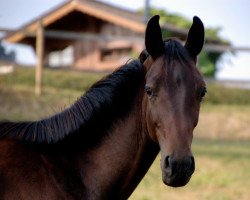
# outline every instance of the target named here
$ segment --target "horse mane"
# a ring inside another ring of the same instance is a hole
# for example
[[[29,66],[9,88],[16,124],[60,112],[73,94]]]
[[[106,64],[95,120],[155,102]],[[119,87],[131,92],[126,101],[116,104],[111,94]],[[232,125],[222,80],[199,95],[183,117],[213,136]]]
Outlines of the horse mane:
[[[6,121],[0,122],[0,139],[6,138],[10,138],[29,143],[48,144],[53,144],[66,138],[76,135],[80,135],[86,139],[92,140],[102,137],[103,132],[109,130],[115,122],[128,114],[130,109],[133,104],[135,97],[140,86],[144,79],[144,73],[143,66],[140,60],[136,59],[126,64],[104,78],[94,84],[89,90],[67,109],[50,117],[38,121],[28,122],[10,122]],[[86,141],[87,144],[90,141]]]

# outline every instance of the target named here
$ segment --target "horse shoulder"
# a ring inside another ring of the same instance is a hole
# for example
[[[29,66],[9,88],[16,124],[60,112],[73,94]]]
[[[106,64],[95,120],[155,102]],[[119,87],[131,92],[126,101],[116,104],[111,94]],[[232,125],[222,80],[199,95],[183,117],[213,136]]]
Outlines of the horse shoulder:
[[[16,199],[35,200],[45,199],[49,200],[64,199],[64,197],[57,187],[54,183],[43,162],[40,152],[33,149],[14,140],[0,140],[0,145],[0,199],[7,200],[18,200]]]

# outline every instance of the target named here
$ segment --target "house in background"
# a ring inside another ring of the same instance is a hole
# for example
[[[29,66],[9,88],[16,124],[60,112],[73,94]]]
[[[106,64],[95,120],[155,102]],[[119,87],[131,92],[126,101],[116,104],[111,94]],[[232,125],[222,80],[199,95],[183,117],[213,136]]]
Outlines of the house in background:
[[[62,37],[58,38],[54,37],[45,37],[44,54],[44,62],[46,66],[70,66],[77,69],[103,71],[112,70],[124,64],[127,60],[140,52],[144,47],[144,42],[145,24],[143,20],[143,16],[131,11],[126,10],[93,0],[70,0],[46,13],[12,33],[7,35],[4,39],[8,42],[17,43],[21,43],[31,45],[35,50],[36,38],[25,32],[35,32],[38,28],[38,22],[42,22],[45,32],[51,30],[56,31],[60,31],[64,34],[77,33],[94,34],[100,37],[95,39],[89,37],[78,39],[67,37]],[[170,25],[166,24],[162,28],[167,30],[180,39],[184,40],[187,34],[187,30],[180,29]]]

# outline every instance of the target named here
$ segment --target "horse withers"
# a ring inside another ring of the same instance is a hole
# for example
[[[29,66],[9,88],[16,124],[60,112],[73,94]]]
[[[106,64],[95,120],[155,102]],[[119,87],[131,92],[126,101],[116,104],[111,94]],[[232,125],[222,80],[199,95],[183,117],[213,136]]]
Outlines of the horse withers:
[[[159,16],[154,16],[149,21],[146,28],[145,41],[146,50],[142,52],[139,58],[128,63],[93,85],[86,93],[67,109],[50,117],[38,121],[28,122],[0,122],[0,199],[7,200],[54,200],[63,199],[67,200],[92,199],[127,199],[141,180],[160,151],[161,159],[162,179],[165,184],[175,187],[184,186],[189,180],[195,169],[195,162],[191,150],[193,131],[198,122],[200,103],[206,92],[206,88],[203,79],[196,66],[197,56],[203,47],[204,39],[204,28],[200,19],[195,16],[184,47],[177,39],[168,39],[163,42],[159,21]]]

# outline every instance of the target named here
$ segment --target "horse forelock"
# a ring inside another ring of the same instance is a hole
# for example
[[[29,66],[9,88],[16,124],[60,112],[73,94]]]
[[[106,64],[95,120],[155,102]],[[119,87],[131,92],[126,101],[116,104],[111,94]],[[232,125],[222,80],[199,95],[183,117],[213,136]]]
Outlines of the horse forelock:
[[[187,50],[181,43],[178,39],[172,38],[164,41],[165,48],[164,57],[164,61],[167,62],[168,65],[170,65],[174,62],[172,61],[179,61],[177,62],[184,63],[190,65],[191,61],[192,63],[193,61],[190,55]]]

